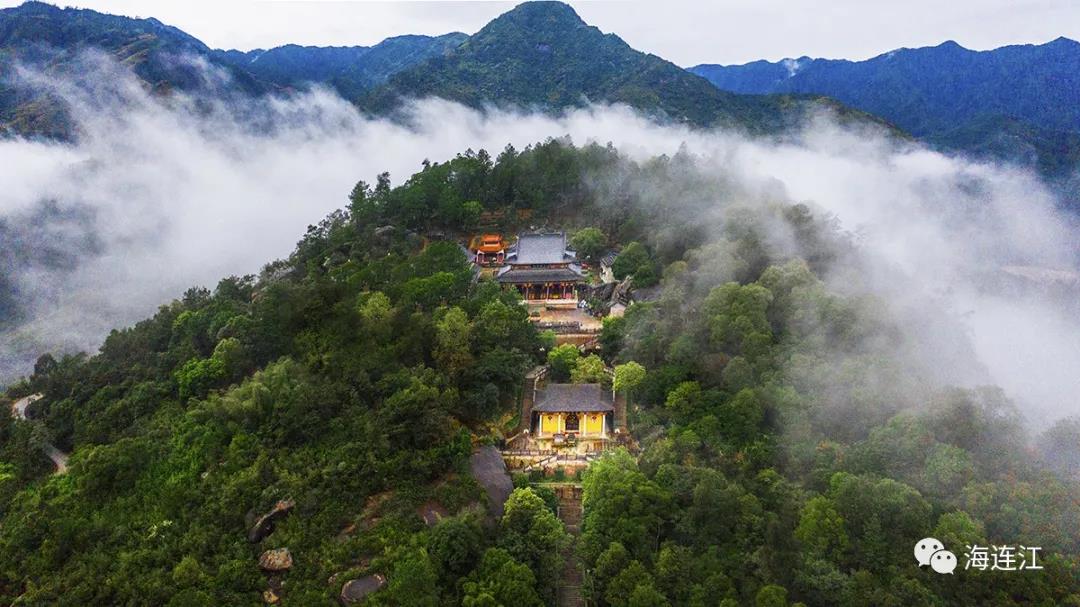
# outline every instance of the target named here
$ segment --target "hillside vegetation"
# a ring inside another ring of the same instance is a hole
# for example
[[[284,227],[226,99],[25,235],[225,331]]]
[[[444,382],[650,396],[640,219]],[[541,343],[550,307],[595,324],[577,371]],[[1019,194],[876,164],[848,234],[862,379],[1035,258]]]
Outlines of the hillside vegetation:
[[[1014,45],[987,51],[971,51],[951,41],[932,47],[894,50],[864,61],[800,58],[772,62],[762,61],[730,66],[703,64],[689,69],[725,91],[755,94],[797,93],[823,95],[883,118],[907,132],[943,148],[971,153],[986,158],[1005,159],[1038,168],[1044,175],[1067,177],[1080,166],[1080,105],[1080,43],[1063,37],[1041,45]]]
[[[215,51],[215,58],[249,72],[259,79],[284,87],[305,88],[312,84],[322,84],[331,87],[345,99],[356,99],[367,91],[385,83],[390,76],[423,61],[446,53],[460,45],[468,36],[459,32],[435,37],[414,35],[399,36],[387,39],[374,46],[322,47],[287,45],[266,50],[260,49],[245,52],[235,51]]]
[[[369,113],[387,117],[411,99],[436,96],[479,108],[494,105],[553,112],[594,103],[624,104],[661,120],[700,126],[724,126],[757,133],[776,133],[824,107],[843,120],[884,124],[878,119],[828,99],[811,96],[731,94],[661,58],[634,50],[614,34],[605,34],[583,22],[569,6],[559,2],[529,2],[512,9],[469,37],[457,32],[440,36],[398,36],[371,47],[303,47],[292,45],[244,52],[212,50],[194,37],[154,19],[136,19],[32,2],[0,11],[0,67],[12,74],[16,65],[44,73],[48,79],[78,79],[97,68],[87,65],[87,51],[97,51],[131,68],[148,89],[164,94],[182,90],[201,102],[234,102],[253,95],[287,95],[311,85],[325,85]],[[61,95],[18,75],[0,80],[0,126],[11,134],[65,138],[76,136]]]
[[[818,276],[846,259],[852,247],[828,220],[783,199],[753,205],[721,178],[701,172],[688,154],[633,162],[609,147],[552,140],[521,150],[466,152],[445,163],[430,164],[395,188],[386,176],[353,189],[348,206],[308,229],[289,258],[269,264],[259,276],[226,278],[212,291],[194,288],[147,320],[112,334],[96,355],[40,359],[33,375],[8,394],[45,393],[30,409],[35,422],[0,420],[0,602],[18,604],[258,605],[269,583],[256,563],[264,549],[289,548],[295,565],[278,578],[283,605],[332,605],[346,578],[383,573],[389,582],[368,605],[550,605],[566,534],[552,512],[553,496],[542,489],[517,489],[500,521],[485,521],[482,491],[463,470],[474,441],[495,440],[513,417],[520,378],[547,348],[513,295],[484,280],[475,283],[460,246],[438,235],[470,231],[485,210],[515,230],[514,209],[530,209],[530,223],[598,229],[659,269],[661,295],[603,326],[603,354],[610,363],[639,362],[648,372],[632,396],[631,426],[643,449],[639,457],[619,451],[594,464],[584,475],[584,523],[577,551],[590,571],[586,592],[599,605],[1059,605],[1080,604],[1078,486],[1032,464],[1019,414],[999,390],[943,387],[905,353],[906,337],[884,301],[832,292]],[[961,556],[965,545],[1020,544],[1042,547],[1041,572],[958,571],[952,577],[916,567],[910,547],[922,537],[935,536]],[[251,519],[287,497],[296,507],[265,539],[249,543]],[[72,452],[68,474],[50,476],[36,449],[44,437]],[[432,502],[446,510],[446,518],[429,528],[420,514]]]

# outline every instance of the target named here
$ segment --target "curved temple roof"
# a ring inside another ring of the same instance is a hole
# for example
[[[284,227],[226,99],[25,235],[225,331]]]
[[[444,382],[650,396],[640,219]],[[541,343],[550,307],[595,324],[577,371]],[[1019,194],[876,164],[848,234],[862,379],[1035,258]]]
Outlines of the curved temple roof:
[[[507,263],[514,265],[531,265],[562,264],[571,262],[575,260],[575,254],[567,249],[565,233],[560,233],[550,234],[522,234],[516,244],[507,257]]]
[[[601,412],[614,411],[613,395],[599,384],[548,384],[544,389],[538,392],[532,411],[537,412]]]

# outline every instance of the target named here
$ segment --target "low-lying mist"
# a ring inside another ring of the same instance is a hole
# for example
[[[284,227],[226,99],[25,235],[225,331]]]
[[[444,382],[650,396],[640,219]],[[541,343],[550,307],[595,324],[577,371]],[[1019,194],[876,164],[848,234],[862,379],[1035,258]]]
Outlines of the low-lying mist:
[[[111,329],[131,324],[195,285],[212,287],[224,275],[256,273],[264,263],[288,254],[306,227],[345,203],[352,185],[387,170],[398,183],[420,168],[423,160],[443,161],[468,148],[492,152],[569,134],[574,142],[609,142],[634,160],[683,151],[694,155],[705,177],[740,184],[718,207],[780,200],[805,203],[817,213],[831,215],[852,238],[859,262],[838,267],[824,278],[839,290],[872,293],[890,303],[941,378],[961,385],[998,384],[1018,403],[1031,425],[1042,426],[1059,417],[1080,414],[1080,329],[1076,223],[1035,175],[1023,170],[947,157],[872,129],[840,126],[824,114],[784,137],[764,139],[734,133],[661,126],[625,107],[595,106],[555,116],[492,109],[482,112],[441,100],[418,100],[404,109],[405,120],[393,121],[364,116],[349,103],[326,90],[259,100],[223,95],[214,102],[178,94],[162,97],[148,94],[127,70],[97,56],[86,56],[86,78],[50,78],[25,68],[17,74],[23,86],[37,86],[66,101],[79,135],[75,144],[10,139],[0,141],[3,187],[0,192],[0,383],[27,372],[41,352],[94,351]],[[945,324],[961,328],[960,338],[934,329]]]

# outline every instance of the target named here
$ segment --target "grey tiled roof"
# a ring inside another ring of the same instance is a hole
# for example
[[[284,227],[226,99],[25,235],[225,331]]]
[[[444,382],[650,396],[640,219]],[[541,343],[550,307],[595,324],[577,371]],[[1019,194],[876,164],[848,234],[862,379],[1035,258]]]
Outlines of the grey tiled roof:
[[[565,233],[559,233],[550,234],[521,234],[517,243],[507,258],[507,263],[533,265],[566,263],[575,257],[567,252]]]
[[[611,393],[603,388],[600,384],[549,384],[537,394],[536,403],[531,410],[541,412],[605,412],[614,410]]]
[[[536,283],[559,282],[575,282],[584,280],[584,276],[572,266],[567,268],[515,268],[511,266],[497,274],[498,283]]]

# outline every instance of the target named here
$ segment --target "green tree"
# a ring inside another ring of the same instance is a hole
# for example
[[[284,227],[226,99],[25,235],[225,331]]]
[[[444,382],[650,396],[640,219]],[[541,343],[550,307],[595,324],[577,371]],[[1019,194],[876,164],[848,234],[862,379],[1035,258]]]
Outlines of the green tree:
[[[628,603],[628,607],[669,607],[670,603],[664,595],[651,584],[645,583],[640,583],[635,588],[631,594]]]
[[[594,353],[578,360],[571,371],[571,381],[574,383],[606,383],[609,377],[606,371],[606,366],[601,358]]]
[[[709,324],[712,341],[725,351],[745,355],[751,362],[766,353],[772,340],[772,331],[767,314],[772,298],[771,292],[758,284],[742,285],[732,282],[713,289],[706,299],[704,305]]]
[[[689,421],[697,414],[701,415],[702,390],[700,384],[694,381],[686,381],[679,384],[669,392],[665,401],[665,406],[678,420]]]
[[[729,401],[723,404],[717,417],[723,432],[729,440],[738,445],[746,445],[752,442],[759,436],[765,413],[765,407],[757,390],[745,389],[739,392]]]
[[[837,511],[831,500],[824,496],[814,496],[803,506],[798,525],[795,530],[795,536],[808,550],[817,555],[832,560],[838,560],[843,551],[847,549],[849,540],[844,524],[843,518]]]
[[[459,219],[459,227],[465,230],[471,230],[476,227],[483,213],[483,206],[480,202],[473,200],[462,202]]]
[[[553,589],[562,566],[562,551],[569,538],[562,524],[545,504],[542,498],[529,488],[518,488],[513,491],[505,504],[504,514],[500,524],[501,536],[498,544],[516,560],[526,565],[536,574],[537,582],[547,592]]]
[[[535,589],[536,578],[527,566],[514,560],[508,552],[499,548],[490,548],[484,554],[480,564],[463,582],[464,596],[462,602],[463,607],[542,607],[544,603]]]
[[[564,383],[570,380],[571,372],[576,368],[580,355],[580,350],[572,344],[562,344],[549,351],[547,357],[547,361],[552,375],[551,379],[553,382]]]
[[[446,311],[441,320],[436,323],[436,341],[433,354],[440,367],[446,371],[451,377],[457,377],[472,364],[473,360],[470,346],[472,327],[467,315],[461,308],[453,307]]]
[[[475,517],[469,516],[456,516],[442,519],[432,530],[427,545],[428,554],[439,570],[444,581],[451,586],[459,579],[471,571],[480,557],[484,543],[483,531]]]
[[[635,459],[623,448],[605,455],[587,468],[583,478],[583,506],[585,514],[580,550],[588,563],[595,563],[599,554],[614,542],[621,543],[633,557],[644,560],[657,550],[663,525],[670,513],[671,495],[639,471]]]
[[[756,607],[787,607],[787,590],[779,585],[771,584],[762,587],[757,593],[755,601]]]
[[[179,390],[179,395],[182,400],[205,397],[209,390],[219,384],[226,376],[226,371],[224,363],[220,358],[210,358],[206,359],[191,359],[175,372],[175,377]]]
[[[628,244],[617,256],[612,265],[612,270],[613,274],[617,280],[621,280],[627,276],[635,274],[640,269],[652,263],[648,251],[642,243],[634,241]]]
[[[624,546],[617,542],[611,542],[608,546],[597,558],[592,572],[594,587],[598,596],[602,596],[610,581],[629,564],[630,557]]]
[[[635,361],[629,361],[626,363],[615,366],[614,370],[613,385],[613,389],[625,393],[629,401],[646,377],[646,371],[644,367]]]
[[[358,297],[357,311],[365,331],[380,340],[385,340],[393,333],[392,321],[394,310],[391,301],[387,295],[378,291],[363,294]]]
[[[643,584],[652,587],[653,582],[652,577],[642,563],[637,560],[633,560],[623,569],[611,579],[606,588],[604,595],[605,602],[611,607],[629,607],[631,598],[636,588]]]
[[[580,255],[584,258],[590,261],[595,261],[598,255],[603,252],[606,246],[606,238],[602,231],[595,227],[588,227],[579,230],[573,234],[569,242],[570,246]]]
[[[409,551],[395,566],[388,585],[386,592],[394,604],[422,607],[435,607],[439,606],[438,579],[436,569],[423,549]]]

